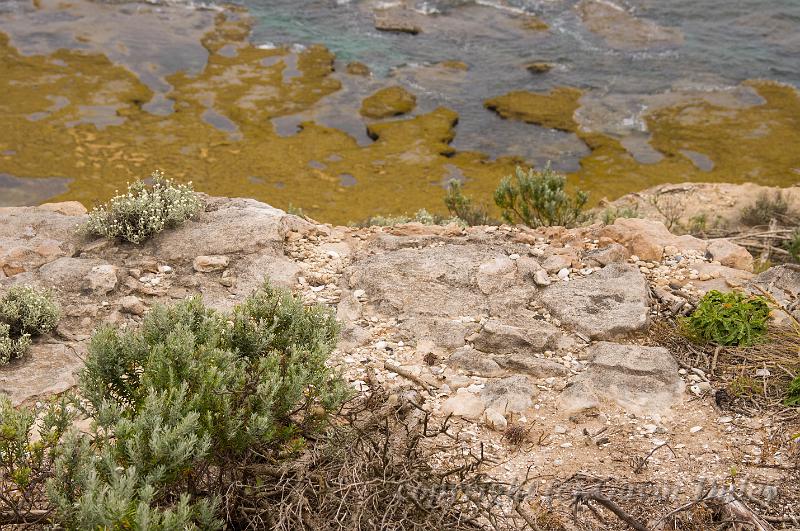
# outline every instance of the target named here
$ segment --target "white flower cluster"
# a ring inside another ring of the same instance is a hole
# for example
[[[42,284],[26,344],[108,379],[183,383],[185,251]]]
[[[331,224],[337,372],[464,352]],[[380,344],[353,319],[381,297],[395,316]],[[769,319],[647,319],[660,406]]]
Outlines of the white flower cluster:
[[[112,198],[110,202],[93,210],[90,214],[90,218],[85,229],[90,234],[113,238],[120,238],[136,244],[141,243],[151,236],[165,229],[179,224],[192,217],[203,206],[193,190],[192,183],[177,185],[165,177],[162,171],[157,170],[151,175],[152,185],[141,180],[128,186],[128,193]]]
[[[8,325],[12,336],[25,334],[37,335],[49,332],[55,328],[60,317],[60,309],[54,298],[53,293],[49,290],[27,285],[19,285],[10,288],[0,301],[0,321]]]
[[[0,300],[0,366],[12,359],[21,357],[31,344],[31,336],[42,334],[54,329],[60,316],[60,309],[49,290],[36,288],[32,286],[22,285],[12,287]]]
[[[15,340],[10,335],[10,328],[7,324],[0,322],[0,365],[4,365],[12,359],[21,357],[27,350],[31,343],[30,335],[24,334]]]

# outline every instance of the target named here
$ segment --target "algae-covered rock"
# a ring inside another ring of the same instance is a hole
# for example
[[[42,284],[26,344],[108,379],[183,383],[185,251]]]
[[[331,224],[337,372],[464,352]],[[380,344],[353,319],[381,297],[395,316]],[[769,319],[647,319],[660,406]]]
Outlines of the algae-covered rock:
[[[579,99],[583,93],[578,89],[570,87],[556,87],[548,93],[539,93],[524,91],[514,91],[505,95],[486,100],[485,107],[498,113],[501,117],[509,119],[516,119],[550,128],[571,132],[577,131],[577,125],[572,116],[579,106]]]
[[[526,70],[532,74],[541,74],[549,72],[555,66],[551,63],[545,62],[534,62],[528,64],[525,66]]]
[[[362,76],[370,76],[371,72],[368,66],[361,62],[353,61],[348,63],[346,67],[346,71],[348,74]]]
[[[381,89],[365,99],[359,112],[364,116],[371,118],[384,118],[402,115],[412,111],[416,105],[416,97],[405,89],[399,86],[394,86]]]
[[[539,18],[534,16],[528,16],[523,19],[522,24],[523,28],[534,31],[545,31],[549,29],[549,25],[545,22]]]
[[[448,69],[465,71],[469,70],[469,65],[463,61],[453,60],[446,60],[437,64],[440,66]]]

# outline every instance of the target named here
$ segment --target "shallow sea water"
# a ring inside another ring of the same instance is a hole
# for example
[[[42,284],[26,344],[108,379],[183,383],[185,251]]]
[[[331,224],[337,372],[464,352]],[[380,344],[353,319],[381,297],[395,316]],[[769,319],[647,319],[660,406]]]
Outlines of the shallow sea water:
[[[577,87],[584,92],[576,118],[581,127],[617,138],[639,164],[662,162],[664,155],[653,147],[643,116],[650,111],[700,97],[738,109],[764,102],[754,90],[739,86],[745,80],[765,79],[800,87],[800,3],[795,0],[614,0],[614,6],[632,17],[681,32],[680,44],[622,47],[613,45],[582,22],[574,0],[404,1],[423,31],[417,35],[376,31],[373,21],[375,10],[402,2],[327,0],[247,0],[240,2],[254,19],[250,42],[265,48],[285,46],[294,51],[283,59],[285,82],[299,75],[296,59],[311,44],[322,44],[336,54],[336,77],[342,87],[296,113],[282,113],[269,119],[277,136],[291,138],[303,129],[303,122],[312,122],[347,133],[362,148],[373,143],[358,109],[362,99],[384,85],[400,84],[418,96],[413,118],[443,106],[459,113],[451,145],[458,151],[480,151],[491,158],[514,156],[530,164],[552,162],[557,169],[575,173],[590,150],[575,134],[498,117],[484,107],[484,100],[515,90],[542,92],[561,86]],[[213,2],[94,3],[77,0],[69,10],[35,10],[27,0],[0,1],[0,29],[22,55],[50,54],[61,47],[105,55],[132,72],[154,95],[141,107],[152,116],[168,118],[176,113],[168,76],[176,72],[201,73],[209,56],[201,41],[219,11]],[[3,155],[11,162],[17,149],[0,149],[0,171],[16,176],[0,178],[0,205],[42,202],[48,189],[59,199],[72,197],[61,189],[76,179],[66,169],[63,174],[27,172],[24,164],[3,165]],[[80,117],[63,126],[94,125],[100,139],[124,120],[117,107],[104,101],[81,107]],[[270,176],[251,175],[240,193],[286,206],[292,184],[283,177],[266,193],[255,187],[270,184]],[[211,96],[201,120],[223,133],[234,145],[246,134],[236,119],[215,108]],[[341,193],[324,201],[340,201],[355,189],[369,185],[360,174],[343,171],[331,177]],[[300,198],[292,204],[326,213],[322,216],[339,222],[370,212],[367,206],[339,215]],[[715,162],[705,153],[685,148],[679,152],[703,172],[713,170]],[[49,105],[27,115],[30,121],[43,120],[60,109],[62,95],[48,93]],[[369,79],[343,74],[345,63],[361,61],[374,73]],[[426,181],[445,183],[450,176],[470,180],[458,166],[450,166],[449,175],[428,176]],[[547,22],[548,31],[533,31],[522,26],[527,14]],[[554,64],[547,74],[530,74],[524,67],[534,61]],[[441,61],[463,61],[468,67],[467,72],[439,67]],[[58,186],[22,185],[37,178],[60,179]],[[800,167],[789,167],[783,185],[800,180]],[[396,202],[392,209],[416,210],[412,200]],[[221,48],[220,56],[236,57],[237,49],[232,45]],[[308,166],[320,173],[326,166],[312,159]],[[11,110],[0,105],[0,125]],[[231,194],[240,189],[233,186],[214,189]],[[642,189],[652,182],[636,183]],[[731,180],[747,180],[745,174]]]

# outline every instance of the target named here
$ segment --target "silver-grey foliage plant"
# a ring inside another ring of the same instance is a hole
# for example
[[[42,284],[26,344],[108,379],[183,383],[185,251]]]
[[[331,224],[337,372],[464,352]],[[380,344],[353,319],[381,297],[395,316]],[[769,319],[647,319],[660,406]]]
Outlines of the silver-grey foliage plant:
[[[202,203],[193,190],[191,182],[184,184],[176,184],[165,177],[162,171],[157,170],[151,175],[152,185],[140,180],[130,185],[126,194],[114,196],[110,202],[95,209],[89,214],[89,220],[85,227],[85,232],[91,235],[122,239],[138,245],[155,234],[184,222],[194,216],[202,208]]]
[[[49,290],[26,285],[19,285],[11,288],[0,300],[0,365],[4,364],[13,359],[21,357],[27,350],[31,343],[31,337],[47,333],[55,328],[60,317],[60,309],[54,298],[53,293]]]

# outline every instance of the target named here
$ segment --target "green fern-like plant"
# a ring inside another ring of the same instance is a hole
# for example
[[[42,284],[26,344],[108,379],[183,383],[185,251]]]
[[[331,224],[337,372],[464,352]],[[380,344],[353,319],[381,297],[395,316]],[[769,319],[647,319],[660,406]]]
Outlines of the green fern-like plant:
[[[709,342],[725,346],[750,346],[760,341],[766,332],[770,310],[766,298],[759,296],[749,296],[740,292],[723,293],[712,289],[703,297],[694,311],[690,316],[682,321],[684,329],[689,336],[697,340]]]
[[[505,177],[495,191],[494,196],[495,203],[502,211],[503,219],[509,223],[520,222],[530,227],[557,226],[573,227],[584,221],[586,217],[583,211],[588,201],[588,193],[578,190],[572,197],[565,191],[566,179],[564,175],[552,170],[549,164],[544,169],[538,170],[531,168],[527,172],[517,167],[514,175]]]

